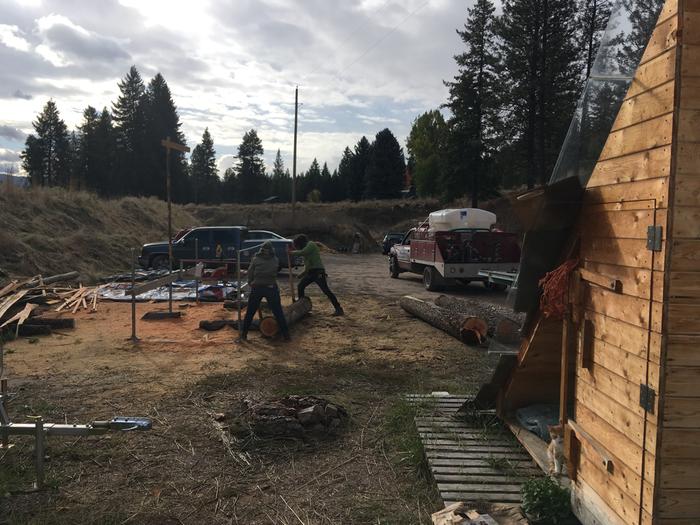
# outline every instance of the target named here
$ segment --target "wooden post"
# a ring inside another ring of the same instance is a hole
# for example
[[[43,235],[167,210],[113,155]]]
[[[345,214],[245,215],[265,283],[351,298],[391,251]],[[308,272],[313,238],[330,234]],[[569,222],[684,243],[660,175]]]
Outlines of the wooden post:
[[[297,142],[298,120],[298,85],[295,90],[295,103],[294,126],[293,156],[292,177],[292,225],[295,226],[296,208],[296,176],[297,154]]]
[[[170,276],[172,274],[173,264],[172,241],[172,224],[171,201],[171,186],[170,163],[170,154],[171,148],[184,153],[190,151],[190,148],[184,145],[171,141],[169,136],[160,143],[166,150],[166,191],[168,218],[168,258],[169,262],[168,267]],[[169,285],[169,313],[172,313],[172,281]]]
[[[289,251],[287,252],[288,262],[289,280],[292,302],[295,302],[296,299],[295,296],[294,275],[292,269],[292,258],[290,253]]]
[[[172,240],[172,228],[171,205],[171,186],[170,163],[170,148],[166,145],[166,192],[167,200],[168,222],[168,261],[169,275],[171,275],[173,267]],[[169,312],[172,313],[172,282],[169,286],[168,302],[169,306]],[[170,142],[170,136],[165,139]]]

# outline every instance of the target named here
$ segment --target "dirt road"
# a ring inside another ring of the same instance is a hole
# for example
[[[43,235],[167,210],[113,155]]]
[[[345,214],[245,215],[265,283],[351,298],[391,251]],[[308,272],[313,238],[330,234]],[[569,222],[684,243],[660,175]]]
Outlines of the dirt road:
[[[429,523],[429,514],[441,506],[425,477],[409,411],[399,396],[404,393],[440,390],[471,393],[487,378],[495,361],[480,349],[472,349],[402,312],[397,299],[406,294],[429,298],[417,275],[389,279],[384,256],[324,255],[332,286],[346,309],[346,318],[331,318],[332,307],[313,284],[308,291],[314,303],[313,315],[292,329],[292,344],[262,340],[253,332],[248,344],[236,347],[231,329],[207,334],[197,329],[199,320],[231,316],[216,303],[185,308],[181,321],[138,322],[139,345],[130,344],[129,305],[102,301],[97,312],[77,315],[77,329],[47,338],[17,341],[6,345],[5,365],[11,388],[20,394],[9,410],[17,422],[39,413],[50,421],[84,422],[119,415],[143,415],[153,418],[154,428],[148,433],[50,441],[48,475],[52,490],[39,494],[1,494],[30,486],[32,441],[23,439],[0,460],[0,522],[105,523]],[[292,393],[321,395],[348,408],[352,422],[338,438],[310,442],[256,440],[229,454],[211,418],[211,413],[231,413],[243,397],[259,399]],[[505,295],[476,285],[454,292],[496,303],[503,302]],[[139,304],[139,312],[156,309],[162,305]],[[286,276],[280,275],[281,290],[288,292]]]

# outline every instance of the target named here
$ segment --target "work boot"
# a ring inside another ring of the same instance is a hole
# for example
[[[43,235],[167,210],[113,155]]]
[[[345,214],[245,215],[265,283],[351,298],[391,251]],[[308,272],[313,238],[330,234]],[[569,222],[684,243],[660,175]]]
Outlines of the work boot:
[[[242,344],[247,342],[247,335],[246,333],[242,333],[235,341],[236,344]]]
[[[282,335],[283,339],[285,342],[289,342],[291,341],[291,337],[289,333],[283,333]]]
[[[337,317],[344,316],[345,314],[345,313],[342,307],[340,307],[335,310],[335,311],[332,315],[332,316]]]

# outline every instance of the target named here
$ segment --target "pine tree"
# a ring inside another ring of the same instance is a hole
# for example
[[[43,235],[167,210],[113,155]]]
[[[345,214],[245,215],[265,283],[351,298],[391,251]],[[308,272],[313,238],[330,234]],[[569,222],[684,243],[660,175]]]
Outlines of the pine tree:
[[[496,54],[494,25],[495,19],[495,8],[492,0],[478,0],[473,8],[469,9],[466,23],[463,30],[457,32],[466,47],[466,51],[454,57],[458,67],[458,73],[452,82],[445,83],[449,90],[449,98],[446,106],[453,112],[449,124],[451,133],[446,144],[447,164],[440,174],[442,178],[442,191],[445,198],[450,199],[461,196],[468,190],[472,197],[472,207],[478,207],[478,196],[487,189],[487,172],[488,156],[492,153],[495,131],[499,117],[500,105],[497,95],[500,90],[497,69],[498,59]],[[420,173],[426,169],[420,163],[420,159],[416,158],[417,182],[420,182]],[[431,163],[437,168],[437,163],[434,158]]]
[[[407,141],[407,149],[410,155],[411,170],[418,195],[423,196],[436,196],[443,193],[443,165],[446,161],[443,157],[446,151],[447,125],[441,113],[437,109],[425,113],[415,120]]]
[[[316,190],[320,193],[321,189],[321,168],[316,158],[314,158],[309,168],[304,177],[303,191],[304,199],[308,199],[310,194]]]
[[[123,194],[144,194],[149,185],[144,185],[144,176],[146,168],[145,132],[146,128],[145,107],[145,87],[142,79],[136,67],[132,66],[128,74],[118,85],[121,93],[113,107],[113,119],[115,123],[116,147],[116,180],[113,188]]]
[[[612,10],[612,4],[611,0],[578,0],[578,23],[580,27],[581,39],[583,46],[585,79],[590,76],[598,48],[600,44],[600,40],[610,17]]]
[[[387,199],[399,197],[404,185],[405,163],[403,152],[396,138],[388,128],[377,133],[372,149],[371,159],[365,175],[365,189],[364,198],[369,199]]]
[[[43,111],[32,124],[37,135],[31,134],[27,137],[24,150],[21,155],[23,169],[28,175],[33,186],[57,186],[68,187],[70,180],[72,158],[68,132],[65,123],[60,117],[56,104],[53,100],[49,100],[44,107]]]
[[[324,162],[321,172],[319,188],[320,189],[321,197],[324,202],[331,202],[336,200],[334,195],[333,186],[333,182],[331,173],[326,162]]]
[[[271,177],[271,194],[278,197],[281,201],[291,201],[291,178],[289,175],[289,171],[285,169],[284,162],[282,158],[280,150],[278,149],[273,166]]]
[[[499,37],[499,52],[503,58],[501,71],[506,107],[508,112],[504,126],[508,133],[502,138],[506,143],[511,136],[525,167],[525,179],[529,188],[533,188],[536,182],[544,183],[550,175],[557,157],[573,112],[580,87],[580,77],[577,66],[581,59],[574,42],[575,32],[575,4],[569,0],[503,0],[503,14],[497,22],[497,33]]]
[[[79,137],[76,149],[74,153],[75,159],[74,181],[71,186],[81,189],[93,191],[98,191],[99,168],[98,165],[99,160],[96,149],[97,133],[99,125],[100,116],[94,107],[88,106],[83,113],[83,123],[78,127]]]
[[[338,172],[337,185],[339,186],[338,191],[338,200],[343,200],[350,197],[351,183],[353,178],[354,160],[354,154],[347,146],[344,151],[338,167]]]
[[[146,90],[145,107],[146,130],[144,143],[146,148],[145,165],[146,170],[143,182],[144,193],[148,195],[157,195],[164,199],[166,191],[166,151],[161,145],[161,141],[168,137],[173,141],[185,145],[185,138],[181,130],[181,123],[169,87],[162,75],[158,73],[149,83]],[[176,202],[188,202],[190,195],[190,191],[185,169],[186,163],[184,153],[171,149],[170,168],[172,198]]]
[[[348,195],[352,201],[358,201],[362,199],[365,193],[365,182],[367,169],[370,163],[372,151],[372,146],[366,137],[363,136],[356,145],[354,150],[351,175],[349,182]]]
[[[264,197],[266,178],[264,165],[262,157],[264,150],[260,139],[255,129],[252,129],[246,132],[238,149],[238,163],[235,168],[236,178],[237,202],[252,203],[260,202]]]
[[[190,161],[190,173],[193,189],[193,197],[195,203],[203,202],[210,203],[217,202],[219,198],[219,183],[218,172],[216,164],[216,153],[214,149],[213,141],[208,129],[209,128],[205,128],[201,142],[193,149]]]
[[[116,139],[111,114],[105,106],[100,115],[95,132],[93,165],[97,173],[90,176],[90,180],[95,184],[95,188],[98,193],[103,196],[111,196],[119,193],[116,186],[115,173],[115,147]]]

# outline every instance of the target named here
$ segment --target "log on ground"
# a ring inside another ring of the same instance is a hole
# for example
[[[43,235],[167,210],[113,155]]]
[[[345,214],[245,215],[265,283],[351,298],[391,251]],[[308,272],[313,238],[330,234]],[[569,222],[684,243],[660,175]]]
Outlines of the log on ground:
[[[32,317],[28,322],[33,325],[39,325],[48,326],[54,329],[71,329],[75,328],[75,319],[73,318],[58,317],[40,316]]]
[[[405,296],[400,299],[399,305],[406,311],[433,326],[444,331],[455,338],[469,345],[477,345],[484,341],[481,332],[485,323],[481,320],[474,319],[474,316],[466,316],[462,314],[410,296]]]
[[[443,295],[441,295],[434,300],[436,305],[456,313],[480,318],[484,320],[488,326],[488,335],[495,338],[504,343],[510,343],[519,338],[519,330],[524,318],[521,314],[514,312],[509,308],[501,305],[486,304],[478,301]]]
[[[52,335],[52,327],[45,325],[21,324],[18,328],[18,335],[26,337],[29,336],[35,336]]]
[[[289,327],[290,327],[309,314],[312,308],[312,303],[309,297],[304,297],[289,305],[283,308],[285,318]],[[279,334],[279,326],[276,320],[273,316],[267,316],[260,321],[259,330],[264,337],[272,338]]]

